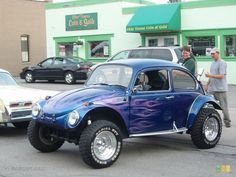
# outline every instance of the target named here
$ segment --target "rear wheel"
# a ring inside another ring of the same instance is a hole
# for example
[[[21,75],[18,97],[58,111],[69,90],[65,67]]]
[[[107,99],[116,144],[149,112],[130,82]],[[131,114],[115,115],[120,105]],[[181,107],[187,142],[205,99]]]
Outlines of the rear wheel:
[[[50,136],[50,128],[44,126],[38,123],[34,120],[31,120],[28,127],[27,135],[30,142],[33,147],[42,152],[51,152],[55,151],[60,148],[63,144],[64,142],[63,140],[59,140]]]
[[[31,83],[35,82],[35,80],[31,71],[27,71],[25,74],[25,80],[27,83]]]
[[[99,120],[92,123],[92,124],[85,128],[80,138],[79,146],[82,157],[85,163],[92,167],[93,168],[103,168],[108,167],[114,163],[116,161],[120,154],[122,147],[122,138],[120,130],[114,123],[104,120]]]
[[[28,127],[29,123],[28,121],[26,122],[16,122],[12,123],[16,128],[21,129],[26,129]]]
[[[66,72],[64,77],[65,83],[69,84],[73,84],[75,81],[74,74],[73,73],[69,71],[70,72]]]
[[[203,149],[208,149],[214,147],[218,142],[220,138],[222,130],[222,122],[219,114],[215,109],[209,108],[202,108],[199,112],[197,116],[196,120],[191,129],[191,137],[193,142],[198,148]]]

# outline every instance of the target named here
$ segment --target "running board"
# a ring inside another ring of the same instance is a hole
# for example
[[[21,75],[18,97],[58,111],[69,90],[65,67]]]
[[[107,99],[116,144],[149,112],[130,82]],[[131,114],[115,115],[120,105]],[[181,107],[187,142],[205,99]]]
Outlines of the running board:
[[[181,128],[177,129],[178,128],[164,131],[152,132],[148,133],[134,134],[129,135],[129,137],[137,137],[148,136],[159,135],[170,134],[183,132],[189,130],[186,128]]]

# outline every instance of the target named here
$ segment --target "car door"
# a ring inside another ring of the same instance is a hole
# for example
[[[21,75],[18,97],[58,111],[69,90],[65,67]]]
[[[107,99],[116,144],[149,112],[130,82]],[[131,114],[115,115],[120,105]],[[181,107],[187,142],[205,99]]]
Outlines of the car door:
[[[140,72],[137,78],[133,88],[133,92],[130,99],[130,129],[129,127],[130,134],[134,134],[147,133],[168,130],[173,128],[173,124],[175,116],[173,111],[174,109],[174,105],[172,101],[173,97],[170,86],[170,81],[168,71],[167,69],[156,68],[146,71]]]
[[[50,72],[50,78],[56,80],[56,79],[60,79],[63,78],[63,70],[64,62],[63,64],[64,58],[60,57],[55,57],[54,61],[50,67],[49,66]]]
[[[34,77],[37,79],[48,79],[48,78],[50,75],[50,68],[53,62],[53,58],[49,58],[45,60],[37,65],[37,66],[34,70]]]
[[[196,97],[200,95],[199,87],[198,83],[194,77],[188,72],[186,70],[182,70],[177,68],[173,68],[171,71],[173,94],[174,99],[172,100],[174,105],[175,119],[175,123],[178,128],[181,128],[186,126],[187,116],[188,118],[189,111]]]

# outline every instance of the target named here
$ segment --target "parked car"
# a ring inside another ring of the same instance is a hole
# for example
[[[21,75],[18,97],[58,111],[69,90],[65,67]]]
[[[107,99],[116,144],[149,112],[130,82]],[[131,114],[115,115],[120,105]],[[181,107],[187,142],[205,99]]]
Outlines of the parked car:
[[[7,125],[7,123],[12,123],[15,127],[20,128],[26,128],[28,124],[32,117],[32,107],[36,101],[47,96],[52,96],[59,92],[53,91],[42,90],[36,89],[32,89],[19,86],[14,79],[10,74],[10,73],[4,70],[0,69],[0,120],[0,124],[4,124]]]
[[[23,68],[22,72],[20,74],[21,79],[26,79],[24,80],[28,83],[32,83],[36,80],[48,80],[49,82],[53,82],[56,80],[65,80],[65,83],[69,84],[73,84],[76,80],[86,80],[87,78],[87,73],[89,68],[93,65],[92,63],[80,58],[60,57],[52,57],[46,59],[35,66],[31,66]]]
[[[204,91],[200,83],[187,69],[171,62],[154,59],[132,60],[121,60],[104,63],[97,67],[87,81],[84,88],[72,90],[57,95],[47,100],[40,100],[32,109],[33,118],[30,123],[28,129],[28,137],[30,142],[33,147],[42,152],[50,152],[55,151],[63,145],[64,140],[78,145],[83,159],[85,163],[94,168],[103,168],[112,165],[117,159],[120,154],[122,147],[122,139],[126,138],[168,134],[185,132],[190,134],[193,142],[198,148],[206,149],[214,147],[218,142],[220,138],[222,129],[222,123],[221,118],[216,109],[221,109],[213,97],[205,95]]]
[[[161,59],[174,62],[175,63],[177,63],[182,57],[182,55],[181,48],[177,46],[171,46],[169,47],[141,47],[130,49],[124,50],[117,53],[107,60],[106,62],[108,62],[116,60],[125,59],[142,58],[140,59],[150,58]],[[100,64],[96,64],[91,67],[88,72],[88,76],[91,75],[92,71]]]

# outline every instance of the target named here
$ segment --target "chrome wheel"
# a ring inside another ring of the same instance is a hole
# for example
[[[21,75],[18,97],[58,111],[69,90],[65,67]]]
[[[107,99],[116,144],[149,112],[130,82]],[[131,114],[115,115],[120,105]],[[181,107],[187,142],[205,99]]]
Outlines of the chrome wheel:
[[[32,82],[33,81],[33,77],[31,72],[27,72],[25,76],[25,80],[28,82]]]
[[[205,136],[208,141],[212,141],[215,140],[218,135],[219,131],[219,124],[216,118],[212,117],[210,117],[205,121],[204,126],[204,132]]]
[[[74,79],[73,73],[69,72],[70,73],[66,73],[65,78],[65,82],[69,84],[73,83]]]
[[[109,159],[113,156],[116,151],[117,145],[117,141],[115,136],[112,132],[108,131],[102,131],[95,137],[94,142],[94,148],[93,150],[95,155],[99,160],[103,160],[104,161]]]

